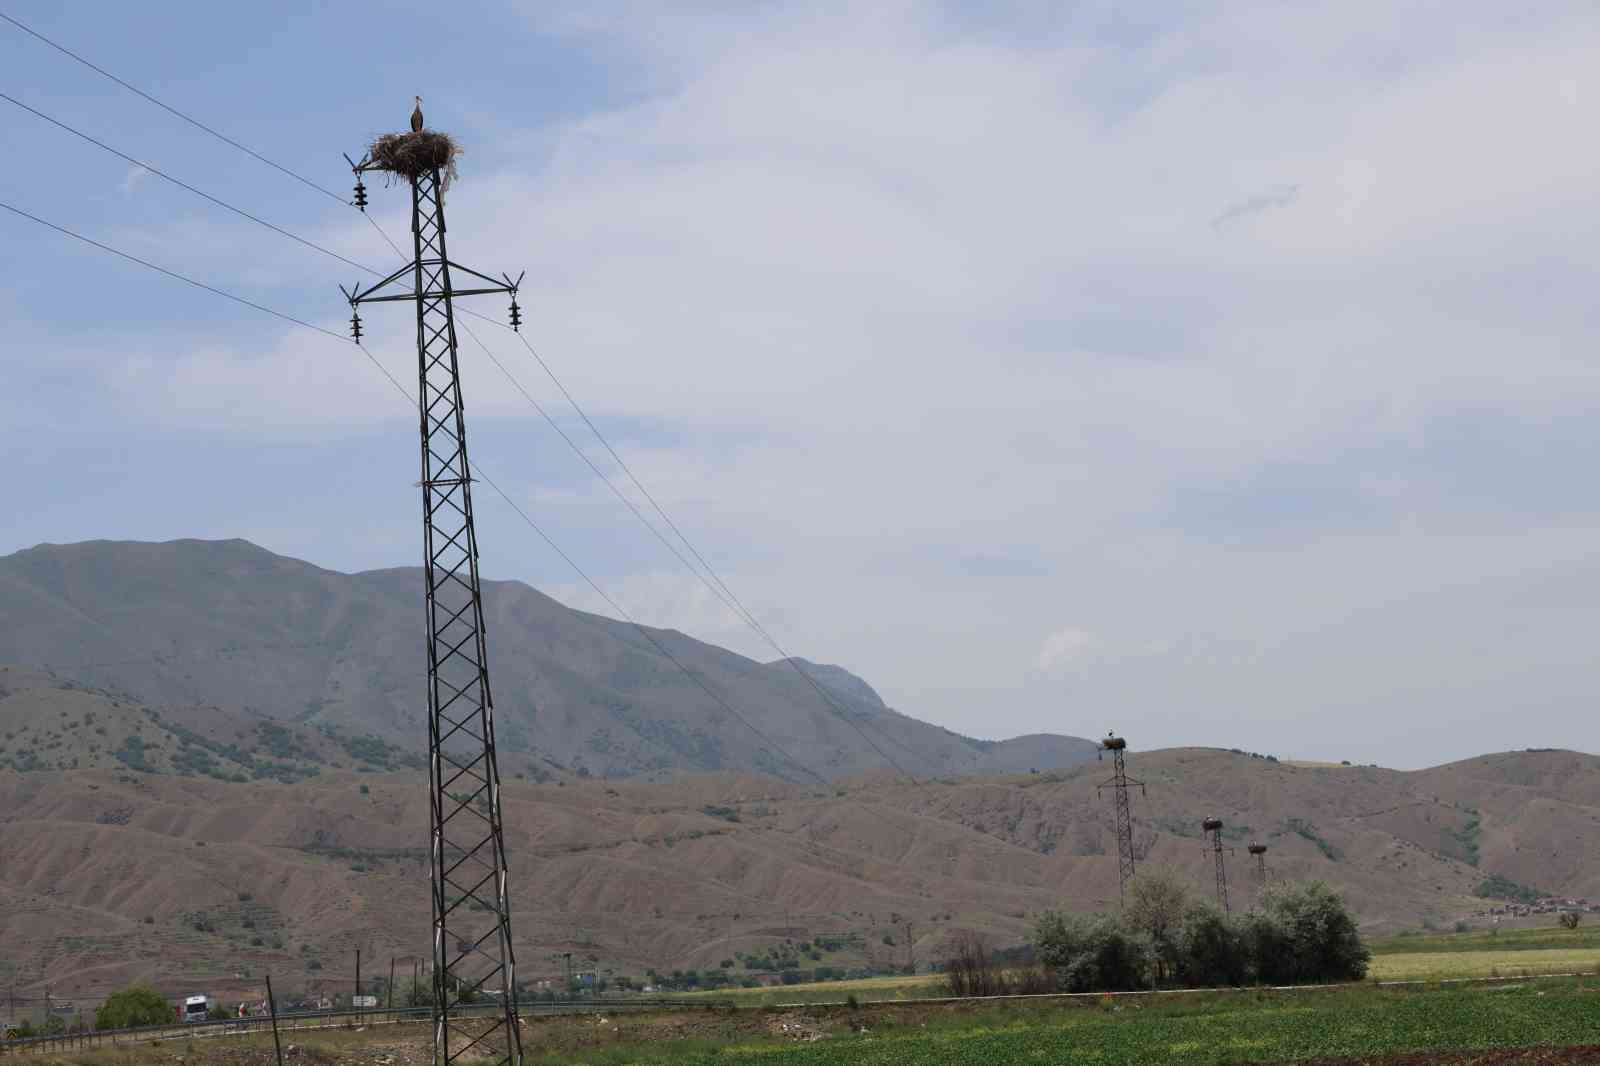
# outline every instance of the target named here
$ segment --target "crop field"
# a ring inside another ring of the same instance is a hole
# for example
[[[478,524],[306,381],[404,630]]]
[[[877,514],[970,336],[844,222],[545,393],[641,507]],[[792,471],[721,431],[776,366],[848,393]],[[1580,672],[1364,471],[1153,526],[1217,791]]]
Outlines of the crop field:
[[[917,975],[888,976],[748,989],[740,988],[697,993],[690,995],[720,1001],[730,1001],[743,1006],[757,1005],[772,1006],[811,1003],[845,1003],[851,995],[861,1002],[880,1002],[944,996],[948,994],[942,976],[921,974]]]
[[[1442,951],[1438,952],[1374,955],[1369,970],[1369,977],[1376,980],[1412,980],[1506,977],[1562,973],[1595,973],[1600,965],[1600,948],[1587,949]]]
[[[1051,1063],[1069,1066],[1219,1066],[1224,1063],[1289,1063],[1358,1055],[1363,1063],[1388,1063],[1387,1055],[1430,1051],[1426,1058],[1405,1059],[1404,1066],[1438,1063],[1481,1066],[1481,1059],[1444,1056],[1447,1051],[1545,1047],[1537,1058],[1511,1052],[1493,1063],[1579,1063],[1600,1061],[1600,978],[1461,988],[1387,989],[1364,987],[1238,994],[1198,993],[1176,998],[1007,1001],[951,1004],[888,1003],[854,1009],[846,1007],[690,1010],[648,1015],[530,1017],[523,1034],[527,1066],[645,1066],[961,1066]],[[430,1030],[423,1024],[294,1034],[291,1058],[300,1066],[421,1066],[430,1059]],[[275,1066],[270,1038],[258,1037],[199,1040],[18,1058],[45,1066]]]
[[[1498,932],[1480,931],[1393,936],[1370,942],[1369,946],[1375,955],[1451,952],[1546,950],[1588,948],[1600,955],[1600,923],[1573,930],[1554,928],[1506,929]]]
[[[1100,1066],[1213,1066],[1220,1063],[1273,1063],[1340,1055],[1368,1055],[1409,1051],[1600,1043],[1600,1003],[1592,986],[1557,986],[1386,993],[1372,990],[1252,997],[1144,1007],[1126,1004],[1009,1012],[1003,1008],[942,1022],[936,1018],[907,1026],[870,1025],[812,1041],[775,1047],[767,1041],[674,1051],[665,1047],[642,1057],[637,1049],[564,1060],[598,1064],[651,1063],[714,1066],[934,1066],[938,1064],[1080,1064]]]

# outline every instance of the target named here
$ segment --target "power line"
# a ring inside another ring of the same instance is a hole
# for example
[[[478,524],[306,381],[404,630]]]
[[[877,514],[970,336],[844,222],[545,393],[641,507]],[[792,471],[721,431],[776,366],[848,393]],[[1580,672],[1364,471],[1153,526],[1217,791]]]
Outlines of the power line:
[[[158,265],[46,220],[0,200],[0,207],[26,219],[109,253],[195,287],[294,324],[326,335],[344,343],[351,343],[346,337],[288,314],[276,310]]]
[[[1,91],[0,98],[29,113],[181,188],[270,230],[349,265],[376,275],[378,271],[350,259],[328,248],[300,236],[206,192],[118,149]]]
[[[341,203],[349,204],[344,197],[275,162],[185,113],[163,102],[11,16],[0,11],[0,19],[12,25],[88,68],[184,121],[294,179],[312,189]]]
[[[743,604],[617,452],[524,335],[516,335],[625,474],[704,569],[703,574],[641,512],[519,383],[471,330],[468,334],[572,449],[669,551],[716,597],[778,653],[781,659],[802,678],[835,714],[850,725],[880,757],[902,775],[915,782],[915,778],[868,735],[856,718],[795,660]],[[376,276],[381,273],[205,192],[119,150],[0,91],[0,98],[192,193],[301,244]],[[344,199],[134,87],[0,11],[1,18],[160,107],[267,164],[344,203]],[[401,259],[405,254],[375,219],[363,212],[363,216]],[[879,733],[914,757],[923,757],[880,727]],[[490,322],[484,315],[466,311]]]
[[[517,330],[516,335],[582,420],[635,486],[705,570],[704,575],[642,514],[638,508],[598,467],[468,327],[463,328],[514,386],[607,486],[681,563],[727,607],[779,654],[782,660],[796,672],[840,718],[849,724],[880,757],[902,775],[915,783],[916,779],[868,735],[854,716],[837,702],[830,692],[796,661],[744,605],[633,472],[526,337]],[[886,731],[879,728],[880,734],[914,757],[923,757]],[[468,310],[467,314],[498,325],[502,324],[479,313]]]
[[[709,697],[795,767],[824,784],[828,783],[827,779],[791,755],[717,693],[675,656],[598,585],[578,563],[569,555],[476,463],[469,471],[490,486],[513,511],[598,595],[645,639],[661,656],[669,661]],[[327,336],[344,344],[352,343],[348,338],[290,315],[251,301],[127,253],[0,201],[0,207],[28,220],[179,281]],[[415,398],[369,351],[358,345],[359,349],[411,406],[415,407]]]
[[[167,112],[319,193],[347,206],[353,206],[345,197],[272,160],[184,112],[158,99],[4,12],[0,12],[0,18],[45,44]],[[405,255],[372,216],[362,214],[390,247],[404,260]]]

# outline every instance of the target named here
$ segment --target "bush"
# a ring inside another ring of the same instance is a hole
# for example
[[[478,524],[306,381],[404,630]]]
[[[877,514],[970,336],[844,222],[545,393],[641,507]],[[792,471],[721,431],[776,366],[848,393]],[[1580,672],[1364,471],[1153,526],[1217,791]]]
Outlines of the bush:
[[[1558,922],[1561,928],[1568,930],[1576,930],[1581,921],[1581,913],[1574,911],[1567,911],[1561,913],[1558,918]]]
[[[160,993],[148,986],[138,985],[114,993],[106,999],[95,1015],[95,1029],[117,1029],[166,1024],[173,1020],[175,1010]]]
[[[1315,881],[1298,886],[1269,891],[1262,903],[1263,914],[1281,927],[1292,961],[1287,967],[1293,974],[1291,980],[1307,982],[1360,980],[1365,977],[1370,959],[1370,952],[1361,940],[1355,921],[1341,897],[1323,882]],[[1266,961],[1258,958],[1258,967]]]
[[[1193,907],[1185,916],[1175,935],[1176,976],[1183,985],[1194,987],[1237,986],[1245,984],[1249,978],[1250,970],[1247,941],[1240,924],[1209,905]]]
[[[1259,909],[1235,919],[1205,905],[1188,908],[1163,948],[1150,936],[1119,919],[1102,915],[1091,918],[1048,913],[1039,918],[1034,946],[1039,960],[1052,970],[1061,989],[1074,992],[1131,990],[1145,986],[1151,974],[1160,974],[1164,956],[1174,979],[1183,986],[1236,986],[1251,982],[1282,984],[1359,980],[1366,975],[1370,955],[1343,900],[1321,881],[1267,892]],[[981,977],[984,961],[959,954],[946,967],[964,971],[950,978],[952,989]]]
[[[1117,919],[1104,915],[1089,918],[1046,912],[1037,921],[1035,946],[1039,960],[1055,971],[1060,988],[1070,992],[1134,990],[1144,985],[1150,950],[1148,942],[1128,929]]]
[[[1164,981],[1173,976],[1177,963],[1177,937],[1190,905],[1185,887],[1171,870],[1163,870],[1142,875],[1133,882],[1124,916],[1131,928],[1150,942],[1156,981]]]

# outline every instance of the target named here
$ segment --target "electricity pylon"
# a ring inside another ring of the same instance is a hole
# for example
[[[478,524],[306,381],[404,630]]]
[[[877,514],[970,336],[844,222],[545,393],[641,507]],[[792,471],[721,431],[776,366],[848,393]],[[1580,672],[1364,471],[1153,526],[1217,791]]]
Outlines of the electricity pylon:
[[[1229,913],[1228,888],[1225,861],[1225,853],[1234,850],[1224,846],[1222,842],[1223,821],[1214,817],[1203,820],[1203,830],[1211,839],[1215,860],[1216,892],[1219,906],[1225,914]]]
[[[1097,786],[1097,792],[1110,787],[1113,791],[1118,846],[1119,876],[1119,903],[1125,905],[1126,889],[1135,876],[1135,861],[1129,785],[1137,785],[1145,795],[1144,783],[1127,777],[1125,761],[1126,743],[1124,738],[1109,734],[1101,743],[1101,752],[1110,751],[1113,755],[1113,779]]]
[[[497,280],[456,264],[447,257],[440,167],[432,165],[403,175],[411,186],[414,260],[382,280],[345,292],[353,311],[364,303],[411,301],[416,312],[428,681],[427,685],[431,824],[430,868],[431,872],[435,1066],[451,1066],[464,1058],[520,1066],[522,1059],[493,710],[489,681],[465,424],[460,387],[453,299],[467,294],[506,293],[512,296],[513,322],[517,322],[516,282]],[[388,169],[367,156],[352,165],[358,177],[356,204],[364,208],[366,195],[359,178],[365,170]],[[493,1011],[468,1011],[467,1004],[497,998]],[[471,277],[472,288],[455,289],[451,272]],[[361,323],[356,312],[351,327],[359,344]],[[440,137],[430,131],[410,137]]]
[[[1248,847],[1249,853],[1257,859],[1256,877],[1259,888],[1266,889],[1268,882],[1268,872],[1265,857],[1269,847],[1265,844],[1259,843],[1251,843]]]

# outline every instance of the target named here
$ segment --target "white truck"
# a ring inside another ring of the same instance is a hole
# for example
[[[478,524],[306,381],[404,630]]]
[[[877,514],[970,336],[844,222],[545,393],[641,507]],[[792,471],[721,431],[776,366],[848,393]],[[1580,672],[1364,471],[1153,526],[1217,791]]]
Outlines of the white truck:
[[[181,1021],[188,1023],[201,1022],[208,1019],[210,1008],[209,998],[202,994],[186,996],[180,1012]]]

